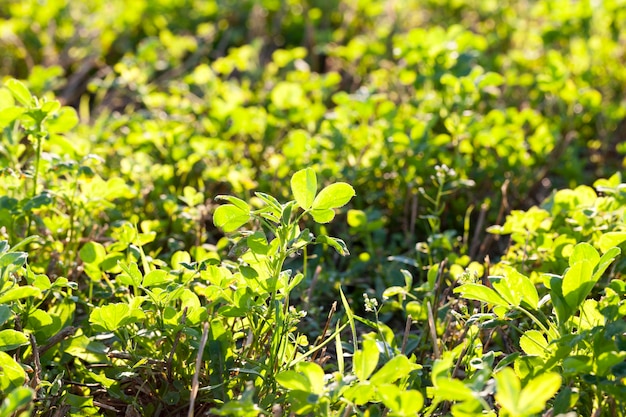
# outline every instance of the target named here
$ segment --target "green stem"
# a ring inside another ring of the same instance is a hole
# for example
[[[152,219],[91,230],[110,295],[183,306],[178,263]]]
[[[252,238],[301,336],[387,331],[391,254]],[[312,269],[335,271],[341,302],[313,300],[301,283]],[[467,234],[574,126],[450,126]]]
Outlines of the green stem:
[[[549,333],[549,331],[547,327],[532,314],[530,312],[519,305],[520,306],[514,306],[514,308],[520,311],[526,315],[528,317],[544,331],[547,336]]]
[[[42,144],[42,139],[40,135],[36,135],[36,151],[34,171],[33,180],[33,188],[31,198],[35,197],[37,193],[37,187],[39,176],[39,168],[41,156],[42,149],[41,142]]]

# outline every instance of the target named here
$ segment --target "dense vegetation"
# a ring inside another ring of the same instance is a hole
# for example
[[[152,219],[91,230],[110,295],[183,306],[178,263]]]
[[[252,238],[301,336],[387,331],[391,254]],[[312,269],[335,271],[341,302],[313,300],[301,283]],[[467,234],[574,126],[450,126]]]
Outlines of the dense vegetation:
[[[626,184],[622,182],[626,133],[626,4],[622,1],[324,0],[3,0],[0,11],[0,416],[122,415],[129,416],[219,415],[428,416],[626,416],[626,258]]]

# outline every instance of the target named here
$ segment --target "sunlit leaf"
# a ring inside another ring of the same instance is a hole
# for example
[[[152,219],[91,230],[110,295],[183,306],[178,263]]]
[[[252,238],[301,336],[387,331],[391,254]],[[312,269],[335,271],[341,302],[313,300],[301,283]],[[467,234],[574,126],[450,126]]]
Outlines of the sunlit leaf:
[[[26,86],[21,82],[15,79],[10,79],[5,82],[5,86],[12,94],[15,99],[27,108],[32,104],[32,96],[30,92]]]
[[[543,356],[547,353],[546,349],[547,349],[548,344],[543,333],[537,330],[529,330],[524,333],[520,339],[519,343],[522,350],[528,355]]]
[[[506,411],[514,415],[519,415],[519,401],[521,388],[521,384],[519,378],[511,368],[504,368],[495,375],[496,385],[496,390],[495,399],[502,407]]]
[[[526,415],[536,414],[541,412],[545,409],[547,401],[553,397],[560,390],[562,378],[558,373],[552,372],[548,372],[539,375],[528,382],[521,392],[517,409],[521,411]]]
[[[402,355],[397,355],[390,360],[370,378],[370,382],[375,385],[394,382],[399,379],[404,377],[414,370],[421,368],[421,366],[410,362],[406,356]]]
[[[592,266],[590,262],[586,260],[582,260],[570,267],[563,277],[562,288],[563,296],[568,306],[575,309],[578,308],[590,292],[596,282],[593,281]]]
[[[321,190],[312,203],[312,209],[317,210],[322,210],[342,207],[349,202],[352,197],[356,195],[354,189],[350,184],[339,182],[330,185]]]
[[[220,206],[215,210],[213,218],[214,224],[228,233],[236,230],[245,224],[250,220],[250,214],[248,210],[244,210],[240,207],[232,204],[227,204]]]
[[[0,351],[9,351],[15,349],[20,346],[28,344],[28,339],[24,333],[11,329],[5,329],[0,331]]]
[[[334,219],[335,215],[335,213],[333,209],[313,209],[309,211],[309,212],[317,223],[328,223]]]
[[[626,241],[626,232],[608,232],[601,235],[597,242],[599,248],[601,252],[605,253],[613,247],[619,246],[621,244]]]
[[[492,289],[480,284],[468,283],[469,284],[464,284],[454,289],[454,293],[460,293],[462,297],[473,300],[481,301],[492,305],[509,306],[508,302],[506,301]]]
[[[294,174],[291,179],[291,187],[292,193],[299,206],[306,211],[312,206],[317,190],[317,180],[315,172],[312,168],[306,168],[299,171]]]
[[[316,237],[315,243],[320,244],[327,244],[332,247],[342,256],[346,256],[351,255],[344,241],[340,239],[324,235],[321,235]]]
[[[370,339],[367,339],[362,342],[362,349],[355,352],[353,358],[353,370],[355,374],[360,381],[366,381],[378,365],[379,355],[379,351],[376,342]]]
[[[26,378],[26,375],[24,370],[11,356],[4,352],[0,351],[0,362],[1,366],[0,381],[0,392],[7,392],[22,386]]]
[[[114,331],[119,329],[123,325],[128,323],[131,316],[129,305],[124,303],[110,303],[112,304],[107,304],[101,307],[95,307],[89,317],[89,322],[96,326],[108,331]]]
[[[309,392],[311,392],[311,385],[309,379],[305,376],[293,370],[287,370],[280,373],[276,375],[276,381],[282,386],[287,389],[292,390],[299,390]]]

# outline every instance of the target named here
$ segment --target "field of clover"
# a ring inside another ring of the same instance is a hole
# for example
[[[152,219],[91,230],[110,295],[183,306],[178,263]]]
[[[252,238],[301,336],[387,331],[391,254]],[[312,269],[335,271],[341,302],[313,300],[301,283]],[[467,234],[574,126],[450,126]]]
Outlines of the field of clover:
[[[626,208],[626,3],[622,0],[90,0],[0,0],[0,417],[117,416],[381,416],[626,417]]]

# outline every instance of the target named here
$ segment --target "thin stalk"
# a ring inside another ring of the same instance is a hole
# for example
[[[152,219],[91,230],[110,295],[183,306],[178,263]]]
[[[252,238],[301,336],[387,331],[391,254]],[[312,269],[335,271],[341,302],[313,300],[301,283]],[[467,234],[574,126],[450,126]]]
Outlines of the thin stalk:
[[[550,333],[547,327],[532,314],[530,312],[519,305],[520,306],[515,306],[515,308],[523,313],[528,317],[544,331],[546,335]]]
[[[31,198],[35,197],[37,193],[37,186],[39,178],[39,167],[41,158],[42,146],[42,139],[41,135],[36,135],[36,149],[35,162],[33,180],[33,187],[32,191]]]
[[[387,343],[380,327],[380,323],[378,313],[378,309],[374,309],[375,316],[376,320],[376,327],[384,347],[385,353],[387,357],[387,358],[391,358],[391,355],[388,348]],[[381,307],[382,309],[382,304]]]

